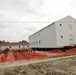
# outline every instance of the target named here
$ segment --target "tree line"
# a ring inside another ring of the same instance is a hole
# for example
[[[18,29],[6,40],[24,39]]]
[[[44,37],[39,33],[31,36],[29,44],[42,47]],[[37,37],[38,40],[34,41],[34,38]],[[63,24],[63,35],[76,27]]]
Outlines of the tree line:
[[[7,42],[3,40],[0,40],[0,43],[11,43],[9,41]],[[21,40],[23,41],[18,41],[21,42],[28,42],[25,40]]]

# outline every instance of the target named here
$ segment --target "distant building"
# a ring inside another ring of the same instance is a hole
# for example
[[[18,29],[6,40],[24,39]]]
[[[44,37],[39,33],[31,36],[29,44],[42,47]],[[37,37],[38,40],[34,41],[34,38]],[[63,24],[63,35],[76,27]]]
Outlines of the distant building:
[[[76,44],[76,19],[75,19],[70,16],[66,16],[68,17],[65,17],[55,22],[54,22],[51,24],[42,29],[35,33],[30,36],[29,37],[29,43],[30,43],[29,47],[34,48],[57,48],[67,46],[71,46]]]
[[[15,50],[25,48],[29,47],[28,46],[28,42],[14,42],[10,43],[1,43],[0,46],[0,50],[5,50],[7,48],[11,50]]]

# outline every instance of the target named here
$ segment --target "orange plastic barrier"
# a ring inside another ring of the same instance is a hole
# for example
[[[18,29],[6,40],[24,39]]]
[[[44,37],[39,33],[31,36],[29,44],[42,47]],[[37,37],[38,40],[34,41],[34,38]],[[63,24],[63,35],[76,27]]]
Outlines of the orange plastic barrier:
[[[45,55],[37,53],[35,53],[35,58],[42,58],[47,57],[46,53]]]
[[[19,60],[28,60],[41,58],[50,57],[61,56],[65,56],[69,55],[76,54],[76,48],[71,49],[65,51],[67,52],[62,52],[61,50],[57,49],[56,50],[44,51],[30,52],[23,52],[19,53],[18,51],[18,53],[14,53],[13,55],[13,53],[5,54],[0,54],[0,63],[3,62],[11,62]]]
[[[7,56],[7,59],[6,57],[5,62],[11,62],[15,61],[15,57],[14,57],[13,53],[9,53]]]
[[[0,56],[0,63],[4,61],[2,59],[4,55],[2,53]]]
[[[25,60],[29,60],[30,58],[30,53],[28,52],[21,52],[23,53],[19,53],[24,57]]]
[[[0,57],[0,62],[5,62],[6,57],[7,59],[7,54],[1,54]]]
[[[66,54],[69,55],[76,54],[76,48],[72,48],[74,49],[66,50]]]
[[[40,54],[33,52],[22,52],[21,55],[23,55],[26,60],[32,59],[43,58],[47,56],[45,55]]]
[[[19,53],[15,53],[13,54],[15,58],[15,60],[24,60],[25,58]]]
[[[49,52],[60,53],[62,53],[62,51],[58,49],[53,50],[47,51]]]

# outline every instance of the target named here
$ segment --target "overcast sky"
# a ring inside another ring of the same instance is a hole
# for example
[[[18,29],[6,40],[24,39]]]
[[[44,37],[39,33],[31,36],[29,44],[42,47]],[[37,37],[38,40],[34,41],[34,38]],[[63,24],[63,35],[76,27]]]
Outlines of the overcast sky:
[[[0,40],[3,40],[13,42],[14,40],[14,42],[22,40],[28,40],[28,36],[32,34],[46,26],[50,23],[54,22],[55,21],[68,15],[72,16],[72,17],[76,18],[76,0],[0,0]]]

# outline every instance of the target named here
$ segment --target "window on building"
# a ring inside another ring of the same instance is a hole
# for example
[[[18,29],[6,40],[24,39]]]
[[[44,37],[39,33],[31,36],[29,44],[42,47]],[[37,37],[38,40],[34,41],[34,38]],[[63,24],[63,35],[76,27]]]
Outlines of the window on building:
[[[20,46],[19,47],[20,49]]]
[[[63,38],[63,36],[60,37]]]
[[[40,36],[40,33],[38,33],[38,36]]]
[[[11,47],[12,46],[8,47],[11,48]]]
[[[36,40],[36,44],[38,44],[38,42]]]
[[[39,44],[41,44],[41,41],[39,39]]]
[[[33,45],[33,41],[31,44]]]
[[[34,44],[35,46],[35,41]]]
[[[69,40],[72,41],[72,39]]]
[[[37,38],[37,33],[36,36]]]
[[[72,27],[69,28],[72,30]]]
[[[69,24],[69,29],[72,30],[72,26],[73,25]]]
[[[62,26],[62,24],[59,25]]]

